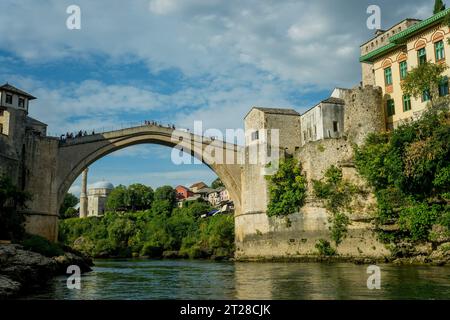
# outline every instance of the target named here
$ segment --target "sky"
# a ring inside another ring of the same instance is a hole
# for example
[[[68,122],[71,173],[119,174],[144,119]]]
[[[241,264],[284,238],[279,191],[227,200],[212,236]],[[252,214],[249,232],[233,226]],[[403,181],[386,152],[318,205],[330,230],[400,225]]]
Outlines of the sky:
[[[374,30],[367,29],[366,22],[369,16],[366,11],[369,5],[378,5],[381,9],[381,27],[387,28],[406,18],[426,18],[432,14],[434,0],[369,0],[134,0],[130,1],[108,0],[0,0],[0,83],[8,82],[36,96],[30,107],[30,115],[48,124],[49,134],[58,136],[63,133],[77,130],[98,131],[124,127],[145,120],[154,120],[192,129],[194,121],[203,121],[203,128],[231,129],[243,127],[243,118],[252,106],[290,108],[302,112],[329,96],[334,87],[353,87],[360,83],[359,46],[374,36]],[[144,183],[153,187],[164,185],[188,185],[198,181],[213,182],[215,174],[204,165],[175,166],[170,160],[171,149],[165,147],[150,145],[139,145],[122,150],[97,161],[90,168],[89,183],[105,180],[118,184]],[[65,26],[69,15],[66,11],[71,4],[81,8],[81,30],[70,30]],[[70,191],[79,194],[79,178]]]

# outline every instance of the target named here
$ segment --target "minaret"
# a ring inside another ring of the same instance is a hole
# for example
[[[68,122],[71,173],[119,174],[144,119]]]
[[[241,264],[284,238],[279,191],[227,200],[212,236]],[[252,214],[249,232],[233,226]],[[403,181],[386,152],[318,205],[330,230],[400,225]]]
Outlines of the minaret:
[[[87,216],[88,199],[87,196],[87,184],[88,168],[87,168],[83,171],[82,176],[82,187],[80,197],[80,218],[86,218]]]

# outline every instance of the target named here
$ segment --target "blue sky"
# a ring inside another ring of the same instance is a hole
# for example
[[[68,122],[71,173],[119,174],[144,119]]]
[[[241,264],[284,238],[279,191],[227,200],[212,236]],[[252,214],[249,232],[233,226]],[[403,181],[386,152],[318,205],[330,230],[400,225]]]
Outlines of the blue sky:
[[[49,124],[49,133],[56,135],[69,131],[116,128],[129,123],[150,119],[192,129],[194,120],[202,120],[204,128],[242,128],[244,116],[252,106],[289,107],[302,112],[328,96],[334,87],[353,87],[360,82],[359,45],[373,36],[373,30],[366,29],[367,7],[372,4],[380,5],[382,12],[382,27],[386,28],[405,18],[424,18],[431,15],[434,0],[391,1],[341,0],[308,1],[304,0],[253,0],[241,1],[219,0],[136,0],[127,2],[115,0],[102,1],[74,0],[2,0],[0,6],[0,82],[10,82],[39,98],[31,104],[30,115]],[[105,179],[116,185],[138,182],[153,186],[187,184],[202,180],[210,184],[215,175],[205,165],[175,166],[170,161],[170,149],[157,146],[143,145],[122,150],[96,162],[90,169],[90,183]],[[67,30],[66,25],[66,8],[73,3],[81,7],[81,30]],[[77,193],[79,184],[77,180],[72,191]]]

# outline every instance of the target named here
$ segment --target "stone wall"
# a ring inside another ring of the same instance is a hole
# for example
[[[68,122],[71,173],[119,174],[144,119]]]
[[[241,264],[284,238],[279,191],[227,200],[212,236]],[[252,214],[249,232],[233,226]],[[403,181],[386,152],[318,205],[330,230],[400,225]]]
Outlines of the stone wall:
[[[344,136],[339,139],[327,139],[307,144],[296,151],[295,155],[302,164],[304,172],[308,181],[308,195],[306,204],[298,212],[287,217],[268,217],[266,213],[268,200],[266,182],[261,178],[256,176],[256,168],[244,167],[243,172],[243,202],[249,204],[247,208],[255,207],[254,212],[244,211],[243,215],[236,216],[236,259],[298,258],[317,255],[316,243],[320,239],[330,240],[329,221],[330,213],[325,209],[324,204],[314,198],[312,190],[312,181],[322,179],[326,170],[332,165],[342,168],[343,178],[365,189],[364,181],[358,175],[352,161],[354,152],[353,144],[361,145],[369,133],[374,132],[384,131],[384,110],[382,106],[381,90],[375,88],[367,87],[363,89],[344,90],[343,97],[345,101]],[[389,251],[377,239],[373,230],[372,215],[375,203],[373,196],[356,198],[352,204],[353,212],[349,217],[351,222],[348,228],[347,238],[338,246],[338,252],[341,256],[381,258],[389,255]],[[289,145],[296,145],[298,141],[289,141]]]
[[[54,190],[54,178],[56,174],[58,141],[57,139],[28,135],[26,142],[25,153],[24,157],[25,163],[25,190],[31,193],[33,198],[25,212],[27,219],[27,231],[31,233],[38,234],[52,240],[57,240],[57,234],[58,206],[56,202],[56,190]]]
[[[343,98],[345,102],[344,133],[350,143],[354,143],[360,145],[364,142],[368,134],[375,132],[384,132],[386,129],[386,121],[383,101],[382,90],[378,87],[366,86],[366,87],[343,91]]]

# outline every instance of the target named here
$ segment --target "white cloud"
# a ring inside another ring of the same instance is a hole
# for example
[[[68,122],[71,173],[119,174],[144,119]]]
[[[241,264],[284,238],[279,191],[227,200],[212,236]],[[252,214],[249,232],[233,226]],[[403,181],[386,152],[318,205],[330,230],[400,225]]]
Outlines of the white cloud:
[[[285,80],[289,80],[301,85],[312,84],[322,86],[355,84],[359,75],[357,47],[367,36],[364,4],[358,0],[341,2],[328,0],[313,2],[304,0],[294,1],[263,1],[253,0],[237,3],[232,1],[206,0],[179,1],[175,0],[135,0],[124,5],[122,1],[77,1],[82,11],[82,30],[70,31],[65,28],[67,2],[55,0],[36,3],[28,1],[3,0],[0,15],[0,30],[9,30],[0,34],[0,48],[14,53],[28,61],[43,62],[70,56],[81,60],[88,59],[92,55],[100,54],[118,62],[122,59],[132,58],[145,61],[152,72],[168,68],[178,68],[188,76],[210,75],[217,76],[226,74],[231,77],[239,77],[250,66]],[[356,48],[350,53],[324,63],[324,59],[318,59],[319,55],[330,55],[344,45]],[[337,35],[348,35],[353,41],[343,43]],[[353,12],[358,18],[349,19],[348,12]]]
[[[358,46],[372,32],[365,29],[366,9],[365,1],[355,0],[340,2],[328,0],[318,2],[300,1],[250,1],[237,4],[230,1],[208,0],[155,0],[151,1],[137,0],[127,4],[127,11],[121,1],[78,1],[82,11],[82,30],[70,31],[65,28],[66,2],[54,0],[37,3],[26,1],[3,0],[0,15],[0,30],[9,30],[0,34],[0,49],[15,53],[25,63],[40,64],[70,56],[83,61],[99,55],[104,56],[113,64],[126,64],[130,61],[144,61],[152,72],[158,72],[168,67],[182,70],[185,84],[181,90],[165,94],[144,85],[110,84],[86,78],[79,83],[63,82],[50,88],[47,82],[32,78],[9,75],[8,80],[28,90],[39,98],[32,106],[32,115],[49,124],[50,132],[59,133],[82,130],[106,130],[131,125],[123,122],[124,114],[146,121],[146,114],[156,111],[164,113],[162,121],[174,122],[184,127],[192,127],[194,120],[204,120],[205,127],[224,128],[243,127],[243,117],[253,105],[301,108],[291,105],[288,96],[293,90],[305,94],[338,86],[353,86],[359,82]],[[426,6],[410,2],[408,6],[398,6],[393,21],[416,14],[426,15]],[[383,24],[387,25],[387,16],[394,15],[393,4],[386,1],[382,4]],[[4,72],[8,77],[8,68],[3,66]],[[12,58],[4,58],[6,63]]]
[[[151,0],[149,4],[149,10],[153,13],[161,15],[164,15],[169,13],[176,9],[176,1],[174,0]]]

